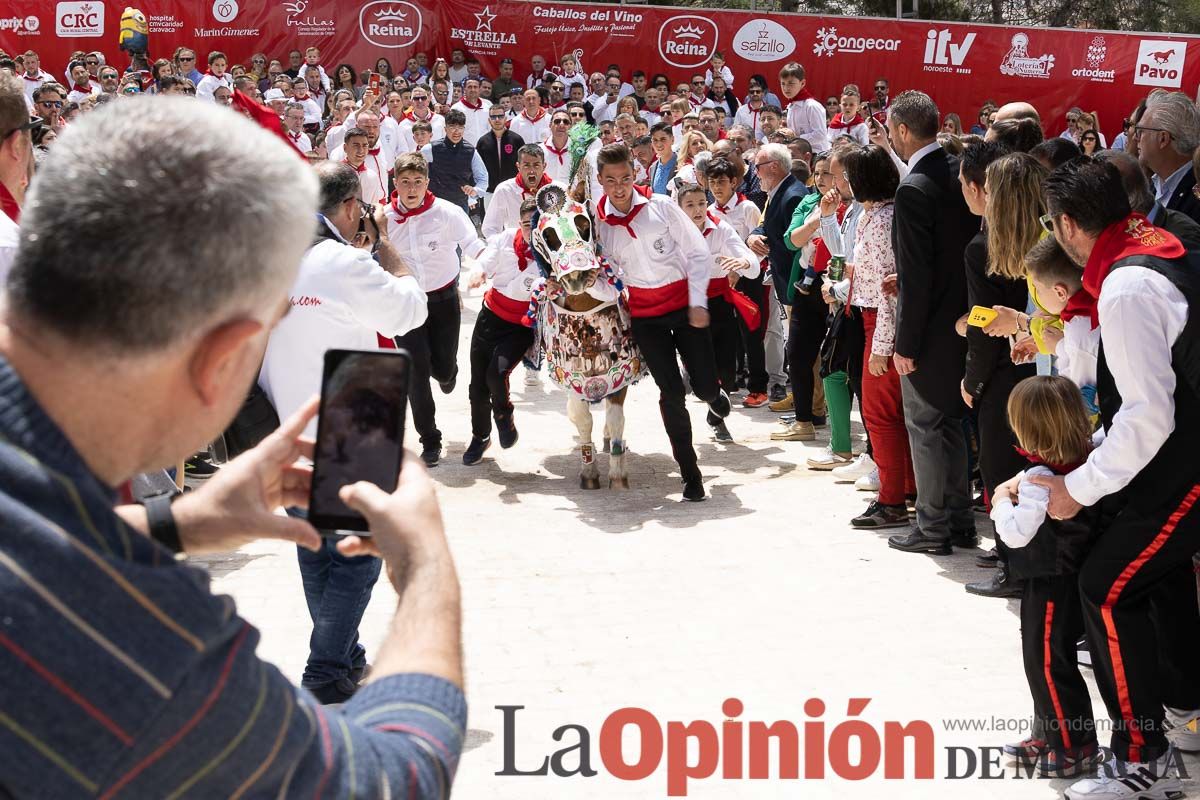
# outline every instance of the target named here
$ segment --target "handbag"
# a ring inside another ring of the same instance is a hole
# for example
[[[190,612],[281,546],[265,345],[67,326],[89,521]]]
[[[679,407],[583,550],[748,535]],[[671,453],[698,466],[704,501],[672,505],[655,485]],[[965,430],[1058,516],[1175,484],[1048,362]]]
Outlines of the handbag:
[[[830,318],[825,337],[822,342],[819,353],[820,363],[820,376],[824,378],[841,371],[847,371],[851,344],[849,336],[851,330],[849,313],[844,305],[839,305],[830,312]]]
[[[275,409],[264,391],[255,383],[237,414],[224,433],[224,438],[228,458],[232,459],[256,446],[280,426],[280,420]]]

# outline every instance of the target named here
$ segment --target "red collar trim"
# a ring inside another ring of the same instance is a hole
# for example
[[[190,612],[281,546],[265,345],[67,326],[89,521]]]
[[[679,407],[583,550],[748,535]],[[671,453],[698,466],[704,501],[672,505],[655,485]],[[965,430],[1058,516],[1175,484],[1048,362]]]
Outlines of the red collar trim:
[[[514,253],[517,259],[518,266],[519,270],[523,272],[527,268],[532,255],[532,249],[525,237],[523,228],[518,227],[514,239]]]
[[[716,207],[719,212],[723,214],[727,214],[732,209],[746,200],[745,194],[738,192],[734,196],[728,205],[724,205],[716,204]]]
[[[397,224],[403,224],[411,218],[418,216],[431,208],[434,203],[435,197],[432,192],[427,190],[421,205],[411,211],[405,208],[400,202],[398,196],[398,192],[393,192],[391,198],[391,204],[393,209],[398,216]]]
[[[344,163],[346,163],[353,167],[358,173],[362,173],[366,171],[366,167],[365,160],[363,163],[356,167],[347,160],[344,160]]]
[[[469,102],[468,102],[464,96],[460,101],[464,107],[468,108],[475,111],[481,110],[483,106],[482,101],[482,97],[477,104],[473,105]]]
[[[546,109],[539,107],[539,112],[537,117],[529,117],[526,110],[522,110],[521,115],[523,117],[532,123],[536,123],[542,120],[546,115]]]
[[[15,198],[3,183],[0,183],[0,211],[14,222],[19,224],[20,208]]]
[[[552,153],[557,157],[560,165],[565,164],[564,157],[569,151],[569,144],[561,149],[558,149],[553,146],[549,140],[548,140],[542,144],[548,152]]]
[[[719,225],[720,220],[710,211],[706,213],[706,221],[702,233],[706,239],[712,231],[716,229]]]
[[[548,174],[543,171],[541,178],[538,184],[532,191],[526,188],[525,184],[519,175],[514,180],[521,189],[522,193],[522,198],[535,196],[539,190],[552,182]]]
[[[1032,464],[1044,466],[1059,474],[1067,474],[1080,466],[1085,462],[1080,462],[1073,464],[1059,464],[1048,462],[1033,454],[1015,445],[1016,452]]]
[[[830,122],[828,127],[836,129],[847,129],[865,122],[864,118],[858,113],[851,119],[847,121],[839,111]]]

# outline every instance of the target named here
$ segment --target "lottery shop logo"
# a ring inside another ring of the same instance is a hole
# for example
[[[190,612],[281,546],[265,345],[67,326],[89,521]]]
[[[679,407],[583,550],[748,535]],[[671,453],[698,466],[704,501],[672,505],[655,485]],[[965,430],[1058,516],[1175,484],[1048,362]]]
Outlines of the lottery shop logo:
[[[377,46],[392,49],[407,47],[415,43],[422,31],[422,14],[417,6],[406,0],[377,0],[362,6],[359,16],[360,32],[367,41]]]
[[[677,15],[665,21],[660,28],[658,39],[660,55],[669,64],[684,69],[700,67],[710,61],[713,53],[717,48],[719,32],[716,24],[710,18],[694,15]]]
[[[1028,50],[1029,44],[1029,38],[1027,34],[1020,32],[1013,35],[1010,48],[1000,65],[999,70],[1001,74],[1009,76],[1040,78],[1048,78],[1055,63],[1055,56],[1051,54],[1043,54],[1039,56],[1031,56]]]

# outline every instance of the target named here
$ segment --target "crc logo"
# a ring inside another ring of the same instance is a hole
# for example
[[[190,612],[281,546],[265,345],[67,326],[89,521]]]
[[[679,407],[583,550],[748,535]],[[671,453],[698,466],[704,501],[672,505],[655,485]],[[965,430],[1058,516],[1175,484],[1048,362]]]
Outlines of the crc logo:
[[[1001,74],[1009,76],[1022,77],[1048,78],[1055,63],[1055,55],[1046,53],[1036,57],[1030,55],[1028,51],[1029,39],[1027,34],[1020,32],[1013,35],[1010,49],[1006,54],[999,67]]]
[[[745,23],[736,33],[732,45],[733,50],[744,59],[757,62],[768,62],[780,60],[791,56],[795,49],[796,43],[790,32],[776,22],[764,18]]]
[[[233,21],[237,16],[240,10],[237,0],[214,0],[212,11],[214,18],[219,22],[226,24]]]
[[[694,68],[702,66],[709,62],[717,46],[719,33],[716,24],[708,18],[694,15],[678,15],[665,21],[660,28],[658,39],[660,55],[667,63],[680,68]]]
[[[379,47],[394,49],[413,45],[422,32],[422,13],[413,3],[403,0],[377,0],[362,7],[359,17],[360,32],[367,41]]]
[[[869,51],[886,51],[897,52],[900,46],[900,39],[891,39],[867,37],[853,37],[839,36],[836,27],[822,28],[817,31],[813,52],[819,57],[823,55],[831,58],[835,52],[850,53],[863,53]]]
[[[1107,70],[1103,69],[1107,54],[1107,43],[1104,36],[1094,36],[1085,52],[1085,59],[1089,68],[1080,68],[1072,70],[1072,77],[1083,78],[1096,82],[1113,83],[1115,79],[1115,70]]]
[[[964,74],[971,74],[971,69],[963,66],[976,37],[976,33],[968,33],[961,43],[955,43],[950,30],[939,30],[932,29],[927,32],[927,39],[924,51],[923,64],[924,71]]]
[[[1186,56],[1187,43],[1179,41],[1142,40],[1139,45],[1139,53],[1134,75],[1134,83],[1138,85],[1169,88],[1180,88],[1181,84]]]
[[[98,0],[91,0],[80,2],[72,0],[57,3],[55,15],[56,25],[56,34],[60,37],[70,38],[77,37],[96,37],[104,35],[104,4]]]

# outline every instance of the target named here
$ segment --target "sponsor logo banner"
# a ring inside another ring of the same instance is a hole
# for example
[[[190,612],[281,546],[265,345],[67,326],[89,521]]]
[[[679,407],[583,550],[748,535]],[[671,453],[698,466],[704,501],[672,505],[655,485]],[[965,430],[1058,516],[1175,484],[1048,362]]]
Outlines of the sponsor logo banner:
[[[658,38],[660,55],[667,63],[680,68],[697,68],[708,63],[717,47],[719,35],[718,27],[710,18],[694,15],[680,15],[669,18],[660,27]]]
[[[476,23],[474,28],[450,28],[450,39],[462,42],[465,47],[473,53],[479,54],[498,55],[501,48],[516,46],[517,38],[514,33],[496,29],[497,14],[492,13],[490,4],[474,14]]]
[[[849,36],[842,36],[838,34],[837,27],[832,27],[818,29],[813,49],[814,55],[832,57],[835,53],[858,54],[873,51],[897,52],[900,48],[901,39]]]
[[[923,60],[923,71],[928,72],[942,72],[968,75],[972,72],[971,68],[964,66],[967,57],[976,38],[976,34],[972,32],[962,37],[961,41],[956,41],[951,31],[947,29],[939,30],[931,29],[927,32]]]
[[[1134,72],[1134,83],[1139,85],[1177,89],[1181,87],[1187,48],[1187,42],[1153,40],[1142,40],[1139,44],[1139,52]]]
[[[56,32],[57,36],[67,38],[104,36],[104,18],[105,14],[104,3],[97,0],[91,0],[86,2],[69,1],[57,3],[55,12]]]
[[[336,21],[332,18],[308,12],[309,0],[287,0],[282,4],[286,14],[285,25],[290,33],[300,36],[317,36],[332,35],[336,33]]]
[[[1041,78],[1048,79],[1055,62],[1055,55],[1046,53],[1036,57],[1030,55],[1028,51],[1029,39],[1028,35],[1022,31],[1013,35],[1011,39],[1011,46],[1001,63],[999,69],[1001,74],[1009,76]]]
[[[1088,45],[1085,56],[1088,67],[1075,69],[1071,73],[1074,78],[1085,78],[1093,82],[1112,83],[1115,79],[1115,70],[1104,69],[1108,48],[1107,41],[1104,36],[1095,36]]]
[[[407,47],[415,43],[422,33],[422,14],[419,8],[406,0],[376,0],[363,6],[359,14],[359,27],[363,38],[375,46],[392,49]]]
[[[36,35],[40,33],[41,22],[39,17],[33,15],[29,15],[24,17],[17,16],[11,17],[0,17],[0,32],[12,31],[18,35]]]
[[[757,18],[742,25],[735,35],[731,47],[734,53],[749,61],[758,62],[770,62],[786,59],[795,52],[796,45],[795,40],[791,33],[781,25],[771,20]]]

